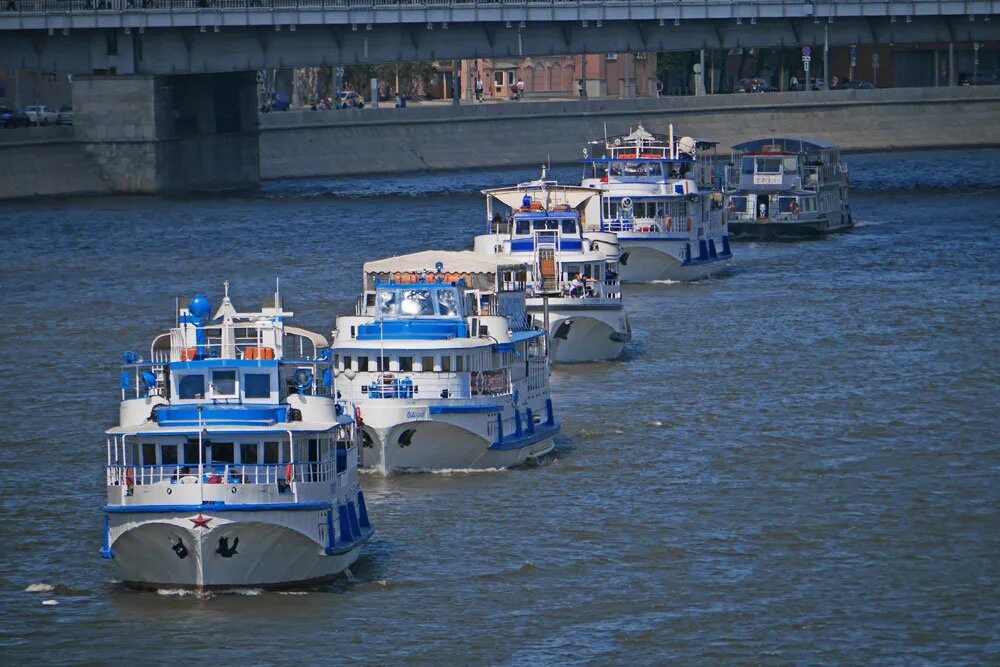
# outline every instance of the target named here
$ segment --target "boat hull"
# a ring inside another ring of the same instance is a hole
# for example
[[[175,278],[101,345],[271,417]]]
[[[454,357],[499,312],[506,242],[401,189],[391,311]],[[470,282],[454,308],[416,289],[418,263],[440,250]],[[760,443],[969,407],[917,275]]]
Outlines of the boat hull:
[[[209,513],[211,527],[193,527],[190,515],[152,514],[111,514],[109,531],[117,536],[110,545],[110,552],[127,586],[140,589],[191,589],[199,591],[242,588],[287,589],[335,578],[356,561],[364,544],[373,533],[370,527],[365,528],[361,536],[350,543],[329,550],[301,530],[315,533],[327,525],[327,511],[303,512],[269,512],[269,520]]]
[[[578,308],[568,309],[564,306],[554,305],[550,307],[548,332],[551,358],[554,363],[577,363],[615,360],[621,356],[626,343],[631,340],[631,328],[622,308],[599,309],[589,308],[584,303]],[[538,326],[544,327],[543,306],[529,306],[529,312]]]
[[[683,253],[686,242],[673,242],[633,240],[621,239],[622,254],[628,253],[626,262],[620,265],[620,278],[622,282],[637,283],[664,281],[691,281],[703,279],[727,270],[732,262],[732,254],[706,260],[685,262],[678,258]]]
[[[833,233],[845,231],[854,227],[851,214],[844,213],[812,220],[788,221],[748,221],[744,222],[730,221],[729,228],[731,235],[738,240],[749,240],[760,241],[804,239],[821,237]]]
[[[554,437],[558,431],[558,425],[538,424],[536,438],[509,439],[509,446],[452,423],[434,420],[404,422],[387,428],[364,427],[367,435],[362,451],[363,466],[386,475],[399,472],[423,472],[453,470],[481,470],[511,468],[550,452],[554,446]],[[485,433],[487,424],[484,419],[482,426]]]

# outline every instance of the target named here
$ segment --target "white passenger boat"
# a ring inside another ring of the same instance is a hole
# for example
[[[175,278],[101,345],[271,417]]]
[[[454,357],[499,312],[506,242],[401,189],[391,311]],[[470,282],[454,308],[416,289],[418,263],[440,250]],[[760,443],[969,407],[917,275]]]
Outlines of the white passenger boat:
[[[549,395],[550,364],[545,333],[533,325],[525,310],[526,265],[508,257],[487,257],[471,252],[428,251],[365,263],[363,291],[355,316],[338,318],[333,345],[338,385],[345,397],[358,405],[363,422],[362,465],[380,472],[507,468],[550,452],[559,429]]]
[[[537,324],[548,331],[553,362],[581,362],[618,359],[631,336],[630,324],[623,304],[618,273],[620,249],[615,234],[600,231],[583,233],[581,212],[598,193],[579,186],[561,186],[553,181],[547,181],[543,172],[542,179],[507,188],[485,190],[490,233],[475,237],[474,250],[485,256],[523,261],[528,267],[528,310]]]
[[[846,167],[840,160],[839,149],[830,143],[816,139],[794,138],[754,139],[733,147],[732,163],[726,170],[726,216],[735,238],[761,240],[815,237],[848,229],[854,225],[848,198],[849,175]]]
[[[671,124],[669,135],[654,135],[639,125],[634,132],[590,144],[596,147],[596,155],[585,149],[584,163],[589,167],[581,186],[601,192],[600,198],[587,203],[586,230],[616,233],[621,248],[620,275],[622,282],[681,281],[698,280],[725,270],[732,261],[728,230],[721,210],[722,193],[713,192],[714,160],[711,153],[716,143],[683,137],[675,141]]]
[[[228,296],[229,286],[213,322],[208,298],[197,296],[178,312],[178,325],[152,342],[146,361],[134,352],[125,353],[119,425],[107,431],[107,498],[102,556],[114,560],[129,587],[167,589],[284,588],[319,582],[337,575],[354,562],[373,532],[357,477],[359,436],[352,410],[334,397],[332,356],[323,336],[285,325],[292,313],[282,309],[277,292],[274,307],[251,313],[237,313]]]

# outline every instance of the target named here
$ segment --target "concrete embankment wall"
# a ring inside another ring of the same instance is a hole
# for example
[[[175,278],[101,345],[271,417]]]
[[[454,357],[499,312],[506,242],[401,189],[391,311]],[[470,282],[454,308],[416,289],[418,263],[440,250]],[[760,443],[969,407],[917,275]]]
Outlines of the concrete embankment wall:
[[[750,138],[771,134],[826,138],[849,151],[885,150],[1000,145],[1000,86],[980,87],[901,89],[725,95],[653,99],[467,104],[457,107],[412,105],[405,109],[284,112],[264,116],[261,125],[261,178],[269,179],[523,165],[545,162],[564,163],[579,160],[584,143],[603,136],[606,123],[608,134],[622,133],[640,122],[650,131],[666,133],[667,123],[673,123],[678,134],[718,140],[722,150]]]
[[[97,164],[93,158],[76,139],[72,127],[47,127],[0,131],[0,199],[35,196],[105,193],[110,190],[101,177]]]

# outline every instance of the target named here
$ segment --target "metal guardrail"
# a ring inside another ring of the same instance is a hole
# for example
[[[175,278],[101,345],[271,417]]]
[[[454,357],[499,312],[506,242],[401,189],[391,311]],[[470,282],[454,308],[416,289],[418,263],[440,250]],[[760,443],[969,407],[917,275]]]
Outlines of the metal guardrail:
[[[709,0],[14,0],[0,4],[0,14],[31,14],[142,13],[146,11],[164,12],[202,10],[235,10],[240,11],[282,9],[376,9],[402,8],[449,9],[471,7],[493,8],[560,7],[572,8],[631,7],[652,7],[668,10],[723,10],[729,7],[731,15],[747,18],[772,13],[760,9],[782,8],[776,15],[783,15],[787,8],[801,8],[803,15],[829,16],[876,15],[992,14],[1000,13],[1000,1],[928,2],[924,0],[899,0],[892,2],[864,0]]]

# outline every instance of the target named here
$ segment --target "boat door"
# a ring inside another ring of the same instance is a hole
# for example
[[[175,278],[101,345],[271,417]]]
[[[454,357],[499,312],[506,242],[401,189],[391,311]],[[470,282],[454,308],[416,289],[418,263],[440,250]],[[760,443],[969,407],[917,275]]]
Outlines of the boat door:
[[[770,206],[770,196],[758,194],[756,198],[757,216],[758,219],[765,220],[769,218]]]

